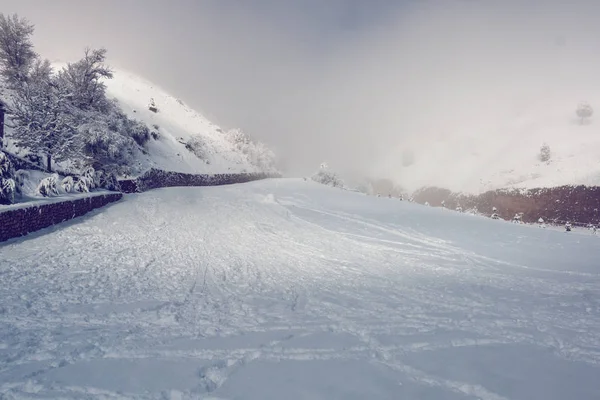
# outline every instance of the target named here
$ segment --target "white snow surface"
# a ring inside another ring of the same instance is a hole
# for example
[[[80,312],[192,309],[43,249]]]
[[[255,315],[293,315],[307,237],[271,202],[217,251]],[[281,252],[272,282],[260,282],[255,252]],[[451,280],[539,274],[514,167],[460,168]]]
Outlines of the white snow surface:
[[[113,78],[104,81],[107,87],[107,96],[117,100],[122,110],[130,117],[144,123],[151,129],[157,124],[160,135],[159,140],[150,140],[147,146],[148,154],[138,160],[142,165],[142,169],[156,168],[171,171],[190,173],[224,173],[229,172],[256,171],[257,169],[248,162],[247,157],[235,149],[231,143],[226,140],[224,132],[199,113],[152,83],[130,72],[115,68]],[[193,136],[200,136],[205,142],[208,163],[185,148],[185,143]],[[148,106],[152,98],[159,112],[150,111]]]
[[[477,194],[492,190],[507,188],[529,189],[570,185],[600,186],[600,118],[597,114],[582,124],[577,118],[575,112],[578,101],[586,100],[595,105],[600,104],[600,96],[593,96],[586,90],[572,92],[567,95],[558,90],[552,91],[533,92],[527,96],[502,98],[490,97],[490,104],[481,105],[472,115],[449,115],[445,118],[427,119],[413,129],[420,133],[402,140],[398,147],[389,152],[389,156],[380,158],[374,172],[374,177],[388,177],[410,193],[425,186],[437,186],[457,192]],[[548,163],[539,160],[540,147],[546,143],[552,153]],[[409,166],[402,166],[402,152],[410,149],[414,155],[414,163]]]
[[[161,189],[125,197],[123,201],[63,225],[0,246],[0,398],[7,399],[449,399],[517,400],[544,399],[600,399],[600,238],[589,234],[560,232],[435,209],[393,199],[372,197],[298,180],[271,180],[227,187]]]

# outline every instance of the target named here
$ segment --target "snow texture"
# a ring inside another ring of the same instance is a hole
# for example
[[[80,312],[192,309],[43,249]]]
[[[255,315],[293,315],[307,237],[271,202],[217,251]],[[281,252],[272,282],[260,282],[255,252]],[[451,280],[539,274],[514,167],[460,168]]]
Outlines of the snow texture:
[[[242,153],[220,128],[186,105],[179,99],[175,98],[153,84],[131,73],[116,69],[113,78],[105,81],[108,97],[116,99],[123,112],[130,117],[147,125],[158,136],[146,144],[148,154],[138,154],[139,168],[141,172],[154,168],[168,171],[193,173],[259,172],[260,168],[252,164],[255,160],[251,159],[250,155]],[[158,112],[151,111],[149,105],[152,101]],[[264,148],[265,153],[271,153],[268,149]],[[202,143],[202,148],[197,147]]]
[[[600,399],[600,238],[576,229],[569,233],[461,214],[382,197],[373,197],[301,180],[272,180],[225,187],[160,189],[131,196],[111,207],[44,233],[12,241],[0,248],[0,397],[7,399],[392,399],[463,400]]]

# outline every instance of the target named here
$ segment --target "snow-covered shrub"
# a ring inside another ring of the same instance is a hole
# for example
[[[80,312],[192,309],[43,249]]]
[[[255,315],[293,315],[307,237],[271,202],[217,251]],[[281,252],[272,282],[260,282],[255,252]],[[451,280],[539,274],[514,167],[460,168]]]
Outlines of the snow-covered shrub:
[[[55,196],[59,194],[57,186],[58,181],[58,177],[57,173],[47,177],[41,180],[37,188],[37,192],[41,195],[47,197]]]
[[[275,154],[265,145],[263,143],[254,141],[242,131],[238,129],[229,130],[225,135],[226,139],[239,151],[246,156],[249,163],[257,167],[262,171],[272,171],[276,170],[275,163]]]
[[[74,191],[77,192],[81,193],[85,193],[89,192],[89,187],[88,187],[86,179],[82,177],[76,177],[75,183],[74,186]]]
[[[547,162],[550,160],[551,156],[551,152],[550,147],[546,144],[545,143],[541,146],[540,151],[538,156],[541,162]]]
[[[328,166],[326,163],[322,163],[318,172],[310,178],[314,181],[325,185],[342,188],[344,186],[343,182],[334,172],[330,171]]]
[[[0,151],[0,204],[10,204],[14,203],[17,190],[17,186],[15,180],[15,172],[11,162],[4,152]]]
[[[0,204],[11,204],[15,202],[15,198],[17,190],[16,189],[16,184],[14,179],[0,179]]]
[[[130,119],[126,119],[127,123],[127,130],[129,134],[135,141],[138,145],[143,146],[150,140],[151,136],[150,131],[146,125],[140,122]]]
[[[116,174],[102,171],[98,171],[97,180],[97,187],[113,191],[120,191],[121,189]]]
[[[79,126],[79,131],[83,140],[83,146],[84,152],[89,162],[100,165],[107,168],[130,163],[137,144],[133,139],[109,128],[105,121],[90,121]]]
[[[73,189],[75,192],[86,193],[94,189],[96,185],[95,179],[96,175],[95,171],[93,167],[87,167],[82,174],[74,178],[74,184]]]
[[[82,179],[86,181],[86,183],[87,187],[91,190],[95,188],[96,188],[95,175],[96,177],[95,171],[93,167],[89,166],[83,172],[80,178],[80,180]]]
[[[74,188],[74,182],[73,177],[69,176],[67,176],[62,180],[61,185],[62,188],[65,193],[70,193]]]
[[[584,124],[586,120],[590,118],[593,114],[593,110],[592,106],[588,103],[587,102],[583,102],[578,105],[578,106],[576,110],[576,113],[580,120],[580,124]]]
[[[25,186],[25,182],[30,179],[30,173],[26,170],[17,170],[15,173],[15,180],[17,189],[17,193],[22,193],[23,187]]]
[[[190,151],[199,158],[203,160],[207,158],[207,147],[206,142],[201,135],[193,135],[185,144],[186,149]]]

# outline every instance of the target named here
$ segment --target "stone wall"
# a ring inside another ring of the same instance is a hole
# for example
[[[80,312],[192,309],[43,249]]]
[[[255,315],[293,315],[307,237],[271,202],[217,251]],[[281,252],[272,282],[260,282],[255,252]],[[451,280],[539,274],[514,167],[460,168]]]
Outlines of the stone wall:
[[[281,177],[279,174],[261,173],[243,173],[221,174],[210,175],[206,174],[190,174],[152,169],[143,175],[135,179],[125,180],[119,181],[121,187],[121,191],[125,193],[139,193],[158,188],[184,186],[215,186],[244,183],[264,179]]]
[[[27,206],[22,208],[10,209],[3,211],[0,207],[0,242],[13,238],[23,236],[36,231],[83,215],[95,209],[100,208],[110,203],[115,202],[121,199],[123,195],[120,193],[108,193],[106,194],[94,195],[87,197],[57,202]]]
[[[516,213],[523,213],[523,222],[536,222],[541,216],[546,222],[564,223],[568,221],[575,223],[586,224],[591,223],[596,225],[600,224],[600,187],[589,187],[581,185],[525,190],[503,190],[489,191],[479,195],[468,195],[457,193],[444,189],[432,187],[423,189],[414,194],[415,201],[421,203],[427,202],[432,206],[440,206],[443,200],[446,208],[455,209],[459,204],[464,210],[476,208],[480,212],[487,215],[491,215],[493,206],[497,208],[499,216],[504,219],[512,219]]]

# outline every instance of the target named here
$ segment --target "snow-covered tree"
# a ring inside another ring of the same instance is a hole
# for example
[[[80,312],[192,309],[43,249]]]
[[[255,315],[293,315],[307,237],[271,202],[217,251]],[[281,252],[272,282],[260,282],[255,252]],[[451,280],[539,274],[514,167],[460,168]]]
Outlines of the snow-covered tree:
[[[592,106],[588,103],[587,102],[583,102],[578,105],[578,106],[576,110],[576,113],[580,120],[580,124],[584,124],[586,120],[590,118],[593,114],[593,110]]]
[[[0,151],[0,204],[10,204],[14,203],[17,190],[15,179],[15,172],[11,162],[4,152]]]
[[[225,135],[226,139],[239,151],[246,156],[248,162],[263,171],[272,171],[276,170],[275,163],[275,154],[265,145],[263,143],[252,140],[249,136],[239,129],[235,129],[228,131]]]
[[[105,64],[106,54],[107,50],[103,48],[99,49],[92,49],[86,48],[82,59],[74,63],[70,63],[59,72],[58,77],[58,84],[70,94],[70,99],[73,105],[82,110],[106,110],[109,103],[106,98],[105,91],[106,87],[102,80],[113,78],[113,71]]]
[[[55,84],[50,74],[51,70],[47,61],[35,62],[30,79],[14,90],[12,102],[8,107],[12,138],[17,146],[26,148],[35,153],[41,153],[45,155],[47,160],[47,170],[52,171],[52,161],[61,161],[77,154],[80,147],[76,135],[73,117],[74,113],[68,101],[68,94]]]
[[[538,156],[541,162],[547,162],[550,160],[551,156],[551,152],[550,147],[546,144],[545,143],[541,146],[540,151]]]
[[[314,181],[325,185],[342,188],[344,185],[343,181],[338,177],[338,175],[331,171],[326,163],[322,163],[320,166],[319,171],[314,175],[310,178]]]
[[[21,18],[16,15],[6,16],[0,13],[0,72],[10,87],[15,87],[26,81],[29,75],[30,69],[34,62],[37,56],[33,48],[31,37],[34,31],[34,26],[27,19]]]

